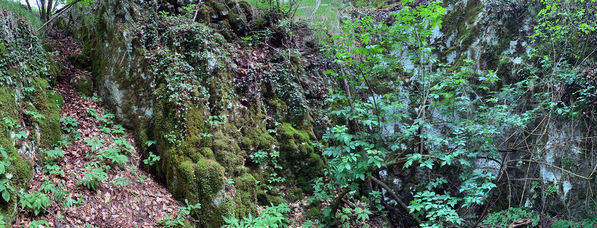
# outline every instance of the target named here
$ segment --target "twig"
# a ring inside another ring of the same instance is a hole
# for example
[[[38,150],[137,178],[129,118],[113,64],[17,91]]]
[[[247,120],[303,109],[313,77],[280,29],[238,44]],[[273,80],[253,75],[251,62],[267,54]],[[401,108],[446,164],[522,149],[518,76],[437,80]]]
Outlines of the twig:
[[[55,19],[67,10],[77,3],[81,1],[82,0],[74,0],[74,1],[70,3],[64,7],[60,9],[46,22],[39,28],[38,29],[36,32],[38,32],[43,28],[49,24]]]
[[[580,175],[565,169],[552,164],[550,164],[546,162],[528,159],[516,159],[507,161],[505,162],[507,163],[520,161],[525,162],[532,162],[540,164],[549,166],[553,168],[555,168],[570,175],[586,180],[590,180],[593,174],[592,174],[589,176],[588,177]]]
[[[370,176],[371,181],[372,180],[382,187],[389,193],[390,193],[395,200],[408,212],[408,208],[407,206],[390,187],[381,181],[376,178],[372,176]],[[419,219],[413,216],[414,221],[415,220],[420,224],[423,222]]]

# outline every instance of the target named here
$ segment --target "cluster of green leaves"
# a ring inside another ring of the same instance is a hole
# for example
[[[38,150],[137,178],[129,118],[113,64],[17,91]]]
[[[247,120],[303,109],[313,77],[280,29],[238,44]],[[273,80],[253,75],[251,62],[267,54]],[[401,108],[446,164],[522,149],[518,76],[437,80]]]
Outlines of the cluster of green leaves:
[[[77,181],[77,183],[86,187],[91,190],[95,190],[100,184],[102,182],[107,180],[107,168],[100,163],[98,162],[93,162],[89,163],[85,170],[84,175],[84,176]]]
[[[98,152],[97,155],[100,160],[105,160],[105,161],[108,165],[112,166],[116,165],[120,167],[124,167],[124,166],[129,160],[127,156],[120,153],[122,152],[118,146],[112,146]]]
[[[222,228],[239,228],[262,227],[270,227],[274,228],[281,227],[285,227],[288,225],[288,221],[287,217],[290,211],[290,207],[285,203],[281,203],[277,205],[272,205],[264,208],[258,216],[254,217],[251,215],[241,219],[238,219],[234,217],[222,217],[226,223]]]
[[[538,213],[526,209],[520,208],[510,208],[505,210],[489,214],[483,221],[483,224],[496,226],[501,227],[507,227],[511,224],[517,221],[520,221],[524,219],[532,219],[532,228],[538,225],[540,221],[541,217]]]
[[[282,166],[280,165],[278,160],[280,153],[277,149],[270,152],[262,150],[259,150],[249,155],[255,164],[259,164],[264,168],[268,168],[268,167],[272,169],[272,171],[269,175],[266,186],[268,190],[272,190],[275,186],[285,182],[287,179],[276,172],[282,170]]]
[[[160,156],[153,154],[153,152],[149,152],[148,158],[144,159],[143,162],[145,164],[151,166],[155,165],[160,159]]]
[[[173,107],[167,110],[172,113],[175,125],[171,132],[164,132],[165,139],[172,144],[178,143],[186,134],[186,126],[182,124],[186,119],[186,114],[196,103],[215,107],[219,104],[211,104],[215,99],[209,99],[211,95],[207,88],[216,87],[213,83],[221,83],[216,80],[205,80],[214,72],[224,68],[226,64],[230,62],[226,48],[227,43],[221,35],[215,32],[208,26],[193,21],[185,17],[174,16],[163,18],[162,23],[167,24],[166,29],[159,31],[160,35],[149,33],[142,33],[142,39],[147,41],[149,46],[156,47],[150,58],[155,60],[151,67],[155,85],[164,84],[165,86],[157,92],[157,99]],[[144,31],[151,31],[164,28],[153,24],[142,25]],[[221,91],[224,97],[231,95],[227,91]],[[164,44],[168,45],[163,48],[156,48]]]
[[[33,213],[34,213],[35,217],[41,213],[45,213],[48,207],[51,203],[51,201],[47,194],[39,192],[35,192],[37,193],[24,193],[20,195],[19,200],[19,204],[21,207],[21,209],[26,209]]]
[[[185,198],[185,202],[186,206],[180,207],[179,208],[180,210],[178,214],[175,219],[173,216],[166,214],[164,215],[164,219],[160,221],[158,221],[156,225],[164,227],[183,227],[185,224],[185,216],[186,216],[190,215],[193,210],[197,210],[201,208],[201,206],[199,203],[195,204],[190,204]]]
[[[2,195],[2,199],[7,202],[11,201],[10,200],[10,194],[15,191],[13,187],[10,184],[10,179],[12,178],[12,174],[6,172],[8,168],[11,164],[8,155],[5,149],[1,146],[0,147],[0,155],[2,156],[2,160],[0,160],[0,176],[2,176],[2,178],[0,178],[0,194]]]
[[[61,170],[59,165],[58,164],[58,160],[64,156],[64,151],[57,147],[51,150],[47,150],[45,153],[46,158],[43,170],[46,171],[49,175],[53,175],[57,174],[64,175],[64,171]]]
[[[61,127],[62,131],[67,134],[65,135],[67,136],[61,136],[64,137],[64,141],[63,145],[65,145],[69,142],[73,140],[75,141],[80,140],[82,136],[80,132],[75,129],[79,126],[79,121],[75,118],[70,116],[60,117]]]

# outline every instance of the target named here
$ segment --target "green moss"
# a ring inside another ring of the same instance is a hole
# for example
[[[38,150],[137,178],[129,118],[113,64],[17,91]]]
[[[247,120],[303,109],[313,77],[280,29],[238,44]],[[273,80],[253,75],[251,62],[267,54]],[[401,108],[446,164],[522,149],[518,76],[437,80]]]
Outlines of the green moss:
[[[454,33],[458,33],[456,44],[450,44],[461,50],[467,49],[474,41],[476,37],[478,39],[480,30],[479,25],[474,25],[478,15],[484,10],[484,4],[478,0],[467,1],[464,15],[461,10],[453,10],[444,17],[444,21],[445,21],[450,23],[444,23],[442,27],[442,32],[448,36]],[[456,69],[463,65],[465,56],[461,55],[453,65]],[[456,50],[451,48],[443,52],[444,57],[454,50]]]
[[[318,221],[317,220],[321,221],[323,218],[324,217],[321,210],[318,208],[314,207],[314,208],[309,209],[305,214],[306,219],[314,221]]]
[[[2,56],[6,50],[6,49],[5,45],[1,42],[0,43],[0,56]]]
[[[323,162],[320,156],[316,153],[307,131],[295,129],[292,125],[285,123],[277,127],[278,139],[280,149],[280,158],[279,160],[286,173],[287,180],[296,180],[296,184],[308,193],[312,192],[310,181],[323,174]]]
[[[209,23],[210,21],[211,16],[216,14],[215,10],[211,7],[207,6],[202,6],[199,10],[197,14],[197,17],[198,21],[202,22]]]
[[[4,216],[5,221],[10,224],[17,212],[16,208],[17,196],[18,192],[27,188],[27,186],[32,176],[33,169],[33,165],[29,158],[22,157],[19,155],[12,139],[10,135],[10,131],[6,131],[7,127],[4,121],[0,121],[0,146],[5,149],[5,150],[9,156],[9,160],[11,163],[6,172],[13,174],[13,178],[10,180],[10,184],[16,191],[11,194],[9,202],[5,203],[0,203],[0,215]],[[14,93],[8,92],[6,88],[0,88],[0,119],[7,118],[14,120],[18,120],[17,108],[14,103]]]
[[[302,189],[298,188],[293,188],[289,191],[288,192],[288,196],[290,200],[291,201],[295,202],[303,199],[305,195],[304,194]]]
[[[212,149],[214,153],[216,159],[226,170],[227,176],[237,176],[235,175],[240,173],[234,173],[235,168],[243,165],[244,161],[244,152],[241,150],[236,141],[229,136],[225,135],[221,132],[216,132],[213,136],[213,144]]]
[[[291,53],[289,57],[291,65],[291,68],[293,72],[297,72],[301,69],[302,69],[301,57],[299,53]]]
[[[250,174],[246,173],[241,176],[234,179],[235,183],[234,185],[237,191],[235,195],[234,200],[236,206],[235,211],[235,217],[243,218],[249,215],[249,214],[256,215],[257,210],[256,206],[257,196],[257,182],[255,178]]]
[[[34,93],[33,103],[37,112],[45,117],[33,120],[39,126],[40,134],[39,144],[41,148],[48,149],[52,147],[60,138],[60,121],[61,105],[63,104],[63,100],[60,95],[48,90],[49,85],[45,79],[38,78],[34,81],[35,95]]]
[[[212,152],[211,148],[207,147],[202,147],[200,150],[200,154],[202,154],[205,158],[210,159],[212,159],[212,161],[215,157],[213,151]]]
[[[205,200],[209,200],[214,199],[217,193],[223,188],[224,184],[224,169],[218,162],[208,159],[204,159],[197,162],[195,169],[196,180],[199,188],[197,193],[202,196]]]
[[[80,54],[74,54],[69,56],[69,60],[76,66],[80,68],[86,68],[90,66],[91,64],[88,56],[82,53]]]
[[[73,82],[75,90],[80,94],[86,96],[91,97],[93,94],[93,89],[92,85],[93,81],[90,77],[80,77],[82,78],[78,78]]]
[[[172,193],[174,197],[178,199],[182,199],[197,200],[197,187],[194,178],[194,165],[188,157],[176,155],[171,155],[173,156],[168,157],[166,164],[166,177],[168,189]]]

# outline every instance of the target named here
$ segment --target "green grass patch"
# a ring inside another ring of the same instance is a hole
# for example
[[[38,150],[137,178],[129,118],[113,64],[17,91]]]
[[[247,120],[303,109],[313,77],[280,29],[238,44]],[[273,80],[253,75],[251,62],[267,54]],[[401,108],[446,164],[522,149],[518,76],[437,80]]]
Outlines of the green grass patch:
[[[27,9],[27,7],[22,5],[22,4],[17,1],[11,0],[0,0],[0,9],[7,9],[11,11],[21,18],[26,18],[31,24],[37,28],[41,27],[42,23],[39,17]]]

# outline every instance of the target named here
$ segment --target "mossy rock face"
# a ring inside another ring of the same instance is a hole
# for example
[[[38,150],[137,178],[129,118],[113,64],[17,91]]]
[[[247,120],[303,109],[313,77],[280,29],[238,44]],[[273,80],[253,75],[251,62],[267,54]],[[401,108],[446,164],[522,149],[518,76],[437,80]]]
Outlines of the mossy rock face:
[[[89,56],[86,55],[82,53],[80,54],[74,54],[69,56],[69,59],[73,64],[79,68],[83,69],[88,68],[91,64],[90,59],[89,61]]]
[[[290,123],[284,123],[277,128],[277,138],[280,145],[280,160],[282,165],[286,171],[287,179],[296,180],[298,185],[305,190],[311,192],[310,181],[323,174],[323,162],[319,155],[316,152],[310,139],[310,135],[305,131],[295,129]]]
[[[45,50],[36,34],[31,32],[31,26],[27,20],[19,17],[7,10],[0,8],[0,17],[3,21],[0,26],[0,58],[5,58],[22,63],[17,67],[0,60],[0,72],[4,73],[8,72],[8,80],[4,79],[0,86],[0,146],[6,153],[6,157],[0,155],[0,160],[10,162],[4,174],[0,174],[0,178],[5,179],[10,174],[9,184],[16,190],[11,192],[9,201],[0,198],[0,214],[7,224],[11,224],[17,212],[17,198],[18,193],[26,190],[33,175],[33,162],[38,152],[52,147],[60,139],[60,124],[59,120],[63,101],[61,96],[49,90],[49,85],[54,82],[59,73],[60,69],[49,53]],[[30,133],[27,138],[16,140],[14,134],[19,131],[26,131]]]
[[[235,216],[242,218],[246,217],[250,214],[255,216],[257,213],[257,208],[255,202],[257,202],[257,182],[255,178],[250,174],[246,173],[241,176],[234,179],[234,185],[236,189],[234,200],[236,207],[235,212]]]
[[[43,79],[38,79],[36,80],[34,104],[36,109],[39,114],[43,115],[43,118],[33,120],[39,126],[40,134],[39,143],[42,148],[47,149],[51,148],[60,138],[60,120],[61,107],[63,103],[63,99],[60,95],[48,90],[50,85]]]
[[[206,23],[210,23],[212,15],[214,15],[217,13],[211,7],[207,6],[203,6],[199,8],[197,15],[197,21]]]
[[[89,77],[81,77],[77,78],[73,78],[73,79],[72,83],[76,91],[81,95],[88,96],[86,97],[91,97],[93,94],[93,80]]]

